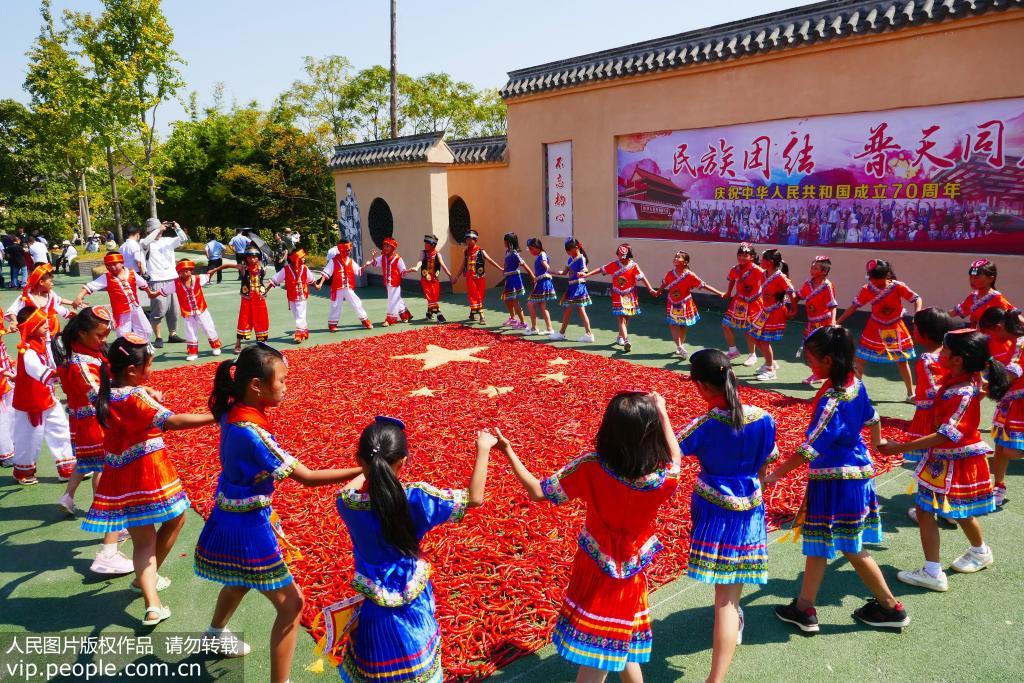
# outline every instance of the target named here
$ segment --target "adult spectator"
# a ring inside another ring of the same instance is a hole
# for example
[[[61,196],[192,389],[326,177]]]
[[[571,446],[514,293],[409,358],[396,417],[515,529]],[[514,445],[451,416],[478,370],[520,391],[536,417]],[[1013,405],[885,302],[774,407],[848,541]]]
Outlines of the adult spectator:
[[[228,243],[234,251],[234,257],[237,264],[242,264],[244,260],[242,255],[250,240],[247,235],[247,230],[239,228],[236,235]],[[242,280],[242,271],[238,270],[239,280]]]
[[[10,271],[11,287],[15,289],[19,289],[23,288],[28,276],[27,262],[26,261],[27,256],[21,243],[21,239],[17,236],[13,236],[11,242],[6,251]]]
[[[141,241],[141,231],[139,227],[135,226],[130,226],[125,230],[126,238],[124,242],[118,250],[124,259],[124,267],[133,270],[138,274],[147,278],[146,256]]]
[[[220,267],[223,263],[223,255],[226,247],[213,236],[210,240],[205,246],[205,253],[207,258],[208,270]],[[222,271],[218,270],[216,274],[217,283],[222,282]]]
[[[60,272],[62,267],[65,274],[69,273],[70,266],[77,257],[77,250],[72,244],[70,240],[64,240],[62,244],[62,249],[56,263],[55,270]]]
[[[43,239],[38,235],[34,235],[31,239],[28,249],[33,269],[37,265],[49,263],[48,250],[47,245]]]
[[[177,223],[167,222],[161,224],[156,218],[149,218],[146,223],[148,234],[141,241],[142,246],[148,248],[149,257],[148,261],[149,279],[151,288],[159,291],[164,295],[151,298],[150,312],[149,316],[154,330],[156,348],[162,348],[163,341],[160,335],[160,322],[166,316],[168,332],[168,342],[183,344],[184,340],[176,334],[176,330],[178,315],[175,282],[177,278],[175,250],[187,242],[189,238]]]
[[[290,237],[283,237],[281,233],[277,231],[274,235],[273,254],[275,271],[280,271],[285,267],[287,260],[287,256],[291,248],[291,241]]]
[[[300,235],[298,231],[294,231],[290,228],[286,228],[284,236],[284,241],[287,243],[289,251],[298,248],[300,240]]]

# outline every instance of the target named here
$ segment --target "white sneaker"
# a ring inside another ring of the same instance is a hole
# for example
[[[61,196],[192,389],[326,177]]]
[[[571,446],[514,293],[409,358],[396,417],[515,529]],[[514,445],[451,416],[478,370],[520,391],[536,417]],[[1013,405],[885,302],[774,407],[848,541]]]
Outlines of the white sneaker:
[[[559,332],[552,332],[548,338],[552,341],[561,341],[566,339],[566,337],[563,333]]]
[[[969,548],[965,553],[952,563],[951,568],[955,571],[962,573],[975,573],[993,564],[995,559],[990,547],[985,554],[979,554]]]
[[[69,515],[73,517],[76,513],[76,510],[73,499],[69,494],[65,493],[58,501],[58,506]]]
[[[994,487],[994,494],[995,506],[1000,507],[1004,505],[1006,501],[1006,489],[1005,485]]]
[[[202,651],[226,658],[235,658],[248,655],[251,651],[250,646],[226,628],[218,634],[213,633],[208,629],[202,637]]]
[[[777,373],[773,370],[767,370],[755,376],[755,380],[762,382],[769,381],[773,381],[777,380]]]
[[[923,567],[913,571],[902,571],[898,572],[897,577],[901,582],[939,592],[944,592],[948,591],[948,582],[946,574],[942,572],[936,577],[932,577]]]
[[[594,336],[591,332],[591,334],[584,334],[578,338],[578,341],[584,343],[593,343],[595,340]]]
[[[217,356],[221,355],[222,351],[220,347],[212,349],[212,355]]]
[[[615,344],[620,345],[624,344],[624,341],[622,337],[621,336],[617,336],[615,343]]]
[[[755,365],[757,361],[757,356],[754,354],[750,354],[742,363],[743,366],[751,367]]]
[[[689,355],[685,348],[679,347],[681,348],[677,348],[676,354],[678,355],[680,359],[685,361],[689,359]]]
[[[531,336],[540,334],[540,330],[536,329],[528,326],[523,329],[522,334],[524,336]]]
[[[119,551],[107,556],[102,550],[97,555],[89,569],[94,573],[105,575],[120,575],[129,574],[134,572],[134,568],[132,560]]]
[[[775,368],[769,368],[767,364],[763,363],[762,365],[757,368],[754,372],[755,376],[762,374]]]
[[[198,359],[198,355],[189,355],[186,357],[186,361],[194,361]]]
[[[739,351],[734,348],[730,348],[727,352],[727,357],[729,360],[733,360],[737,358],[741,355]]]
[[[739,625],[736,642],[737,645],[741,645],[743,638],[743,634],[745,623],[744,615],[743,611],[741,607],[737,606],[737,610],[739,619]]]

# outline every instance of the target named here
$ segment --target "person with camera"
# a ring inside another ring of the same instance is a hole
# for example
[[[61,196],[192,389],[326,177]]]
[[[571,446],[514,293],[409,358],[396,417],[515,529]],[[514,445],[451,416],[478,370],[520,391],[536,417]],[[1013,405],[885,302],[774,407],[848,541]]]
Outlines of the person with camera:
[[[173,343],[184,343],[184,339],[177,335],[178,306],[175,294],[175,284],[177,277],[175,250],[187,242],[188,236],[175,221],[160,222],[157,218],[150,218],[146,220],[147,236],[141,240],[142,246],[149,249],[148,265],[150,285],[155,290],[160,292],[164,295],[151,299],[149,318],[153,326],[155,338],[154,344],[158,349],[163,347],[160,329],[161,320],[166,317],[168,332],[167,341]]]

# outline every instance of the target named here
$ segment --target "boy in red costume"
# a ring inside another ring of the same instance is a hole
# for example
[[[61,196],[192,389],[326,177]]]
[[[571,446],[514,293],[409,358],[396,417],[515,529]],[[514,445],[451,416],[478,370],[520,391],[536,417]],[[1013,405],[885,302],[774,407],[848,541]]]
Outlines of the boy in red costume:
[[[398,242],[389,236],[382,241],[382,253],[371,252],[371,259],[365,263],[363,267],[380,267],[382,271],[388,299],[386,317],[383,326],[388,326],[402,322],[409,322],[412,318],[401,296],[401,284],[402,276],[406,271],[406,266],[404,261],[397,253]]]
[[[329,277],[331,281],[331,300],[328,317],[328,327],[330,332],[336,332],[340,318],[342,303],[347,301],[360,320],[364,328],[371,329],[372,325],[359,297],[354,293],[355,278],[362,273],[362,267],[350,257],[351,243],[347,238],[343,238],[337,243],[338,252],[326,265],[315,285],[318,289]]]
[[[103,262],[108,272],[85,285],[72,304],[76,309],[81,307],[86,296],[98,291],[107,290],[114,317],[117,334],[123,336],[132,332],[148,339],[153,339],[153,329],[140,303],[137,290],[139,286],[151,297],[164,296],[161,292],[151,289],[147,281],[130,269],[125,269],[123,256],[117,252],[110,252],[104,256]]]
[[[269,336],[269,316],[265,296],[267,289],[263,282],[266,274],[262,261],[262,252],[258,247],[251,243],[243,252],[243,262],[238,264],[225,264],[209,270],[207,274],[211,276],[220,271],[229,268],[237,268],[241,275],[240,295],[241,297],[234,350],[236,354],[241,352],[242,342],[251,338],[254,334],[257,341],[266,341]]]
[[[194,275],[195,265],[191,260],[184,259],[175,264],[179,277],[175,282],[176,294],[184,324],[187,349],[187,361],[197,360],[199,351],[198,338],[198,328],[202,328],[208,339],[213,355],[220,355],[222,346],[204,296],[203,289],[211,280],[211,274]]]
[[[406,273],[419,271],[423,293],[427,303],[426,319],[431,320],[436,314],[438,322],[445,323],[446,319],[440,311],[439,303],[440,293],[440,273],[443,269],[451,282],[453,277],[451,272],[436,248],[439,239],[434,235],[428,233],[424,238],[424,249],[421,253],[420,261],[413,267],[408,269]]]
[[[309,337],[307,314],[307,306],[309,295],[309,284],[316,284],[316,279],[306,264],[306,252],[302,249],[295,249],[288,255],[286,264],[276,272],[271,281],[271,286],[284,287],[289,308],[293,315],[295,328],[293,335],[295,343],[300,344]]]
[[[477,316],[481,325],[485,323],[483,310],[486,291],[485,263],[489,263],[501,271],[504,267],[495,261],[477,244],[479,236],[475,230],[469,229],[466,234],[465,239],[466,247],[462,267],[452,280],[453,286],[464,273],[466,277],[467,295],[470,306],[470,320]]]

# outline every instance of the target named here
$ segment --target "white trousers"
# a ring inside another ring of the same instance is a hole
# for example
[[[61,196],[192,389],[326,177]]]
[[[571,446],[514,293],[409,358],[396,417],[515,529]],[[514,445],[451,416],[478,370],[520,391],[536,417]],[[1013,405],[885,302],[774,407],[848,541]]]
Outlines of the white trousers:
[[[397,321],[399,315],[408,310],[401,295],[401,287],[386,286],[388,300],[386,312],[387,318],[392,322]]]
[[[12,460],[14,455],[13,433],[13,424],[14,410],[12,406],[13,398],[13,389],[0,396],[0,461],[5,461]]]
[[[117,320],[116,329],[119,336],[125,336],[128,332],[133,332],[149,340],[153,338],[153,330],[150,322],[143,309],[137,306],[132,306],[128,312],[118,316]]]
[[[219,339],[211,313],[207,310],[195,315],[183,316],[185,337],[187,345],[192,349],[197,349],[198,345],[198,332],[201,327],[212,348],[217,348],[221,345]]]
[[[350,306],[360,320],[366,320],[368,316],[359,298],[352,289],[340,289],[334,293],[331,300],[328,317],[328,326],[336,326],[340,320],[341,309],[343,302],[348,302]]]
[[[293,316],[295,327],[295,331],[300,332],[308,332],[307,309],[308,300],[302,300],[300,301],[289,301],[289,306]],[[340,315],[340,306],[339,313]],[[332,305],[333,308],[333,300]]]
[[[34,469],[44,440],[57,464],[61,465],[75,460],[73,453],[67,416],[62,405],[58,402],[52,407],[42,412],[42,423],[38,426],[32,425],[28,412],[14,410],[13,428],[12,432],[15,455],[14,466],[19,469]]]

